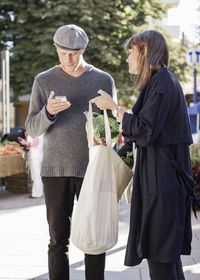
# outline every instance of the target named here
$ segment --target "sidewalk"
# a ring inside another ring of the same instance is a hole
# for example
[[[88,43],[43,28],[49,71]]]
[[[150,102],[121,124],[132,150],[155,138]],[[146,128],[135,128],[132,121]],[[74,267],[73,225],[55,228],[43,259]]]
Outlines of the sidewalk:
[[[48,232],[44,202],[44,199],[28,199],[26,194],[17,194],[0,191],[0,280],[12,280],[16,279],[21,280],[48,280],[47,258]],[[129,218],[129,206],[123,198],[119,205],[119,240],[116,246],[107,253],[106,264],[105,280],[150,280],[146,261],[135,267],[130,268],[123,265],[126,244],[128,232]],[[200,280],[200,212],[198,212],[199,221],[192,217],[193,227],[193,244],[192,255],[182,257],[186,280]],[[83,253],[72,245],[70,245],[69,251],[71,267],[70,270],[71,276],[70,280],[84,280],[84,274]]]

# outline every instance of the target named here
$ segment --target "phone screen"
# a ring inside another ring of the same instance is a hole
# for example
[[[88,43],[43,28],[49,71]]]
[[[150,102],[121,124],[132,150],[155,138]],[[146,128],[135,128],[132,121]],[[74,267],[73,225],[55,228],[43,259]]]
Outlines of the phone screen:
[[[67,101],[67,100],[66,96],[55,96],[55,99],[58,100],[63,101]]]

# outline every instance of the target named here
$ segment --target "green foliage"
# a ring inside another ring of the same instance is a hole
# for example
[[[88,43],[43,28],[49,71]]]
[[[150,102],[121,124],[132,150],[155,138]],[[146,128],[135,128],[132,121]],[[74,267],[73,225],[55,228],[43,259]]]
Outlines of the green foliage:
[[[90,40],[85,56],[86,61],[110,73],[115,79],[118,90],[119,97],[126,106],[130,100],[132,93],[125,90],[132,85],[132,77],[127,74],[126,53],[123,48],[124,43],[132,34],[136,33],[139,27],[147,22],[151,18],[161,18],[166,10],[165,5],[158,0],[117,0],[113,1],[99,0],[1,0],[0,21],[0,51],[8,47],[11,52],[11,86],[14,90],[14,97],[16,101],[18,96],[30,93],[33,80],[36,74],[49,68],[58,63],[52,39],[55,31],[61,25],[74,23],[84,28],[87,33]]]
[[[45,1],[19,0],[16,1],[9,0],[5,1],[1,1],[0,27],[2,31],[0,36],[1,42],[0,49],[10,48],[11,56],[11,86],[14,90],[15,100],[18,96],[30,93],[34,77],[37,73],[45,70],[52,66],[56,58],[52,44],[52,40],[50,37],[54,31],[46,25],[45,19],[43,17],[46,9],[46,5]]]
[[[199,198],[200,198],[200,144],[194,144],[190,145],[190,152],[191,162],[193,177],[195,181],[195,190]]]
[[[122,157],[122,158],[124,161],[129,167],[130,168],[132,169],[133,167],[134,161],[133,156],[133,152],[127,152],[126,155],[126,157]]]
[[[190,145],[190,153],[192,168],[200,167],[200,144],[194,144]]]
[[[169,48],[170,56],[169,71],[170,71],[175,74],[178,79],[182,82],[187,82],[188,76],[189,75],[187,75],[191,68],[191,67],[188,66],[186,62],[186,55],[189,48],[189,42],[186,40],[178,42],[174,42],[172,38],[167,34],[165,33],[164,35],[167,40]]]
[[[1,0],[0,21],[0,50],[6,49],[10,49],[11,55],[11,86],[14,90],[14,99],[17,100],[18,96],[30,93],[34,77],[40,72],[44,71],[59,63],[52,40],[55,30],[61,25],[74,23],[82,27],[87,33],[90,40],[88,47],[84,55],[87,62],[110,73],[115,79],[120,104],[130,109],[134,102],[132,97],[138,93],[128,90],[134,84],[134,76],[128,74],[128,67],[126,62],[127,54],[123,46],[127,39],[134,34],[143,30],[153,28],[160,29],[159,26],[150,26],[149,20],[161,18],[167,10],[165,5],[158,0],[117,0],[113,1],[99,0]],[[162,30],[166,38],[169,45],[171,58],[169,70],[173,72],[182,82],[186,81],[186,75],[190,70],[186,64],[185,60],[185,56],[188,49],[188,41],[184,44],[176,43]]]
[[[94,134],[94,138],[97,143],[100,143],[100,139],[103,139],[104,143],[106,142],[105,135],[105,131],[104,116],[97,113],[93,113],[93,120]],[[113,143],[116,142],[119,137],[120,132],[119,125],[116,119],[110,118],[110,117],[108,118],[111,132],[111,138]],[[85,129],[86,127],[86,131],[88,134],[88,121],[86,123]],[[87,120],[88,118],[88,112],[84,112],[84,115],[85,113]]]

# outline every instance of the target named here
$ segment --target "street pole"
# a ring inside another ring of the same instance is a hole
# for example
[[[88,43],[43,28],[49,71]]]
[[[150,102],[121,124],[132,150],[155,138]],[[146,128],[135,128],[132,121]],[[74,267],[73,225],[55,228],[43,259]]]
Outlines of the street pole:
[[[193,71],[194,79],[194,88],[193,99],[193,103],[196,104],[197,102],[197,95],[196,82],[196,78],[197,72],[195,67]]]
[[[191,107],[189,107],[189,109],[193,107],[195,112],[196,118],[196,133],[198,134],[198,138],[197,140],[199,144],[200,142],[200,126],[199,128],[200,122],[200,108],[198,102],[197,87],[196,83],[197,71],[195,67],[199,65],[200,65],[200,50],[194,47],[190,49],[189,49],[186,56],[186,63],[190,66],[194,67],[193,70],[194,83],[193,94],[193,104],[195,104]],[[194,115],[194,112],[191,110],[189,114],[192,116]]]
[[[3,114],[2,119],[3,123],[2,124],[2,135],[3,135],[10,132],[10,80],[9,76],[10,72],[9,67],[9,51],[7,50],[3,51],[1,51],[2,69],[2,106],[3,104],[2,113]]]

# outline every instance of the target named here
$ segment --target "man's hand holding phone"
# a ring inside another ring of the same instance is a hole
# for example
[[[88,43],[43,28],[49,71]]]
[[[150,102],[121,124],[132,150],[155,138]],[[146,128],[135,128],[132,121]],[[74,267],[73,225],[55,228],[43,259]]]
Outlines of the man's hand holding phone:
[[[55,95],[54,91],[51,91],[47,104],[46,109],[49,115],[55,115],[62,111],[66,110],[67,109],[71,106],[71,104],[67,99],[65,96],[55,96]]]

